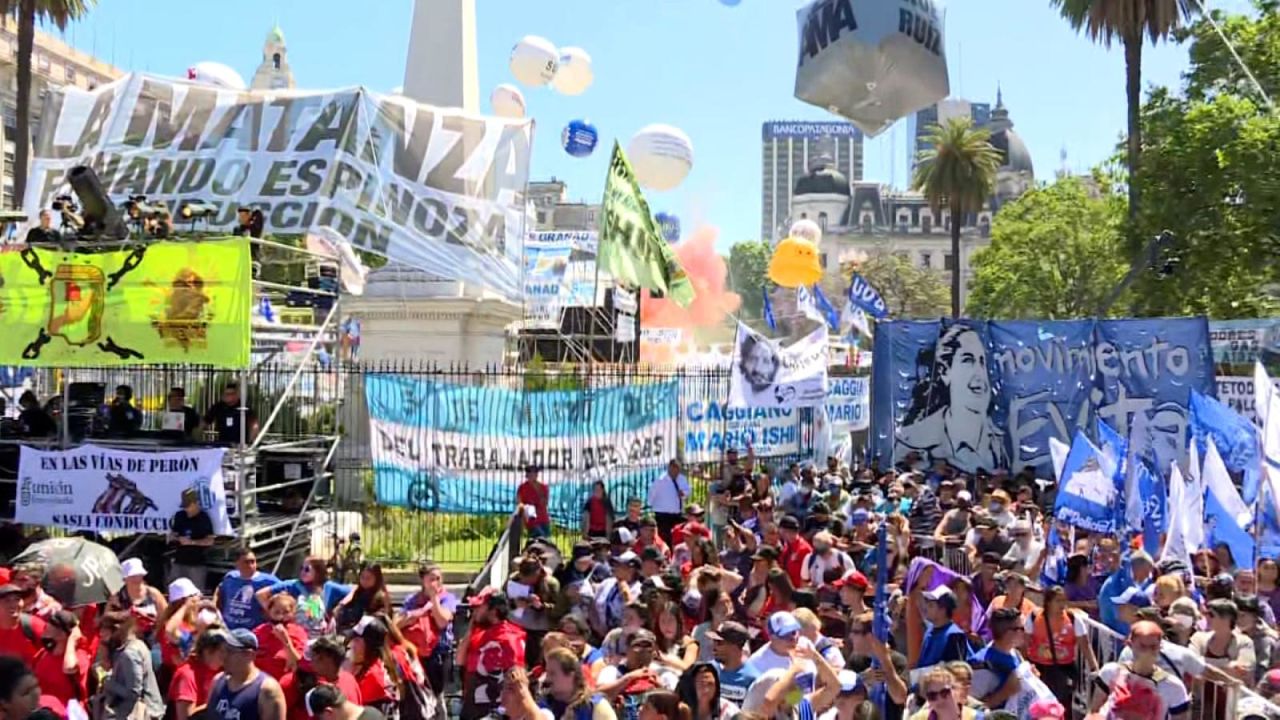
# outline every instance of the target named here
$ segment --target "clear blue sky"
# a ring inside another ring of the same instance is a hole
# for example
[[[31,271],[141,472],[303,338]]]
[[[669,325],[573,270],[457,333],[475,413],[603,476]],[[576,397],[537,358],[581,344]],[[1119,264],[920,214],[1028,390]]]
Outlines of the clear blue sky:
[[[698,222],[720,227],[722,246],[757,236],[760,219],[760,126],[768,119],[831,119],[831,115],[793,99],[797,0],[740,0],[738,7],[726,7],[718,0],[477,0],[482,105],[487,111],[489,89],[512,80],[506,65],[511,47],[523,34],[543,35],[558,45],[580,45],[593,55],[597,82],[583,96],[564,97],[547,88],[525,89],[529,111],[538,123],[532,178],[560,177],[568,182],[571,198],[599,201],[611,140],[624,143],[641,126],[659,121],[684,128],[695,145],[695,170],[676,191],[650,195],[652,209],[677,212],[687,229]],[[202,60],[224,61],[249,79],[261,58],[262,41],[275,21],[284,29],[296,80],[303,89],[363,85],[383,92],[402,84],[412,0],[212,0],[173,2],[154,0],[99,0],[99,8],[65,35],[67,41],[127,69],[182,76],[189,65]],[[1016,128],[1032,151],[1038,178],[1051,177],[1065,147],[1072,170],[1085,170],[1112,154],[1125,125],[1123,59],[1119,47],[1109,51],[1072,32],[1045,0],[951,0],[947,14],[946,39],[953,95],[992,103],[999,83]],[[896,129],[866,142],[865,178],[904,185],[907,181],[905,126]],[[1186,49],[1164,44],[1145,53],[1144,84],[1177,84],[1186,64]],[[559,147],[560,130],[571,118],[590,118],[601,132],[601,148],[589,159],[571,159]],[[1213,0],[1212,6],[1245,12],[1247,0]]]

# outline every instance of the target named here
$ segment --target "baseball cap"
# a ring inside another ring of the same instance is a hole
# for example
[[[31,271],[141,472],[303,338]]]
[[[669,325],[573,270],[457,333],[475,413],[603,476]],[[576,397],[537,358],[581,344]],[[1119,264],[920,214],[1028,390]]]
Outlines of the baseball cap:
[[[1139,588],[1130,586],[1113,601],[1115,605],[1130,605],[1140,608],[1148,607],[1151,603],[1149,598]]]
[[[125,578],[145,576],[147,572],[142,560],[138,558],[128,558],[121,563],[122,575]]]
[[[798,519],[794,516],[790,515],[785,515],[778,523],[779,527],[783,529],[795,530],[799,530],[800,526]]]
[[[754,560],[763,560],[774,561],[778,560],[779,556],[777,548],[770,545],[763,545],[758,547],[752,558]]]
[[[1271,669],[1265,673],[1260,683],[1260,687],[1265,686],[1273,693],[1280,692],[1280,669]]]
[[[257,651],[259,647],[257,638],[252,631],[244,628],[237,628],[227,633],[226,638],[227,645],[230,649],[237,650],[248,650]]]
[[[352,630],[353,635],[366,639],[385,639],[389,631],[385,623],[378,618],[367,615],[362,617]],[[495,593],[490,596],[490,602],[495,601],[500,598],[505,602],[506,596],[500,593]]]
[[[840,670],[837,674],[841,694],[852,694],[860,690],[865,692],[866,688],[859,674],[851,670]]]
[[[801,626],[799,622],[792,613],[785,611],[780,611],[772,614],[768,620],[768,629],[771,636],[783,638],[797,634],[801,631]]]
[[[18,586],[10,583],[0,586],[0,598],[15,595],[22,595],[24,591]]]
[[[685,537],[696,536],[708,539],[712,539],[712,534],[709,528],[701,522],[694,520],[686,523],[683,530]]]
[[[640,565],[640,558],[633,551],[627,550],[611,558],[611,563],[619,565],[627,565],[638,569]]]
[[[574,545],[571,552],[572,556],[572,559],[576,560],[582,558],[591,557],[594,553],[591,543],[585,540],[579,540]]]
[[[202,593],[190,579],[186,578],[178,578],[169,584],[168,589],[168,598],[170,603],[181,601],[189,597],[202,595]]]
[[[695,502],[691,502],[686,506],[684,511],[686,515],[701,516],[705,514],[704,508],[699,504]]]
[[[1059,702],[1053,699],[1041,698],[1033,702],[1028,710],[1029,717],[1033,720],[1063,720],[1065,717],[1065,710]]]
[[[862,572],[855,570],[847,575],[839,579],[832,585],[837,588],[848,586],[864,591],[869,588],[869,580]]]
[[[656,646],[656,637],[654,633],[647,629],[641,628],[632,632],[627,639],[627,646],[629,647],[640,642],[647,642]]]
[[[468,600],[468,606],[474,608],[482,607],[487,605],[490,599],[498,593],[497,587],[486,587]]]
[[[851,525],[861,525],[867,523],[870,517],[870,513],[865,508],[857,508],[852,511],[849,521]]]
[[[649,561],[656,562],[660,564],[664,564],[666,559],[664,554],[661,549],[655,546],[644,547],[639,555],[640,561]]]
[[[720,624],[719,628],[707,632],[706,637],[713,641],[721,641],[730,643],[734,645],[741,646],[746,644],[750,638],[749,630],[740,623],[733,621],[725,621]]]
[[[623,527],[619,527],[614,530],[610,540],[612,544],[621,545],[632,545],[635,541],[635,534],[629,528]]]

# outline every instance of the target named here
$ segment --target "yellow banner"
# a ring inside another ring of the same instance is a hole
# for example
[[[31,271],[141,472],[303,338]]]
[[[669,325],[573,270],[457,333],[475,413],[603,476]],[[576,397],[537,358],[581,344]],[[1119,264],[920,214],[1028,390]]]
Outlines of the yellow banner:
[[[154,243],[128,250],[94,253],[64,253],[56,250],[28,248],[20,252],[0,252],[0,365],[71,367],[180,363],[211,365],[224,368],[247,367],[250,353],[251,263],[248,241],[240,237],[218,240]]]

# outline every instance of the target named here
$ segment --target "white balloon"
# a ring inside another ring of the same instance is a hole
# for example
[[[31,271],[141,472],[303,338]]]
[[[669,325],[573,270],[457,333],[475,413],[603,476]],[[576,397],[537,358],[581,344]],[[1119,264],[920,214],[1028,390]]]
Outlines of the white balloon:
[[[510,69],[516,80],[525,85],[536,87],[545,85],[553,79],[557,71],[559,54],[555,45],[545,38],[531,35],[523,38],[513,47],[510,60]]]
[[[801,219],[791,225],[788,235],[792,237],[796,237],[805,239],[816,245],[820,243],[822,236],[822,231],[820,226],[812,220],[808,219]]]
[[[557,70],[551,85],[555,90],[563,94],[573,96],[579,95],[586,91],[593,82],[594,78],[591,57],[584,49],[576,47],[567,47],[560,50]]]
[[[490,104],[495,115],[508,118],[524,118],[526,113],[526,106],[524,96],[518,88],[510,84],[501,84],[494,88],[490,97]]]
[[[885,2],[856,2],[852,0],[813,0],[796,12],[800,47],[794,93],[798,99],[846,118],[870,137],[888,129],[895,121],[944,99],[949,93],[943,17],[938,7],[941,3],[900,0]]]
[[[687,176],[693,166],[693,148],[690,138],[681,130],[670,125],[654,124],[642,128],[628,143],[627,152],[639,183],[644,187],[658,191],[667,191],[679,186]]]
[[[202,61],[188,68],[187,75],[188,79],[203,84],[234,90],[247,90],[247,83],[235,70],[224,64],[210,61]]]

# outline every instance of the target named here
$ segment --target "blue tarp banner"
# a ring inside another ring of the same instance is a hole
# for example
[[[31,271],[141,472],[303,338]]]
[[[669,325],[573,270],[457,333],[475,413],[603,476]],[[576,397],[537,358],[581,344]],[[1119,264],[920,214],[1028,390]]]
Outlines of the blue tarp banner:
[[[1154,319],[1043,321],[892,321],[881,323],[876,332],[873,371],[872,421],[874,450],[883,460],[900,459],[914,449],[928,462],[941,459],[965,470],[1034,466],[1041,477],[1053,477],[1048,438],[1069,442],[1077,429],[1089,429],[1101,418],[1125,437],[1135,412],[1147,412],[1157,467],[1164,468],[1184,453],[1190,391],[1213,395],[1214,381],[1207,322],[1202,318]]]
[[[630,496],[645,498],[650,482],[663,472],[668,461],[676,456],[680,406],[677,382],[573,390],[530,391],[452,384],[409,375],[370,373],[363,377],[370,419],[370,438],[376,498],[382,504],[442,512],[477,514],[511,513],[516,507],[515,495],[528,465],[539,465],[550,490],[549,511],[558,523],[579,518],[594,481],[604,482],[619,511]]]

